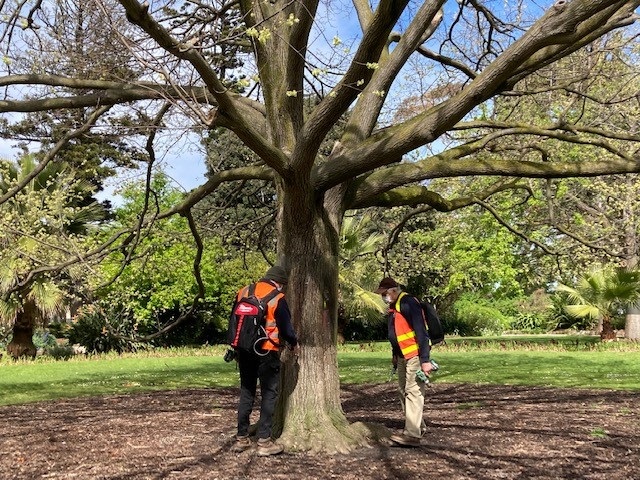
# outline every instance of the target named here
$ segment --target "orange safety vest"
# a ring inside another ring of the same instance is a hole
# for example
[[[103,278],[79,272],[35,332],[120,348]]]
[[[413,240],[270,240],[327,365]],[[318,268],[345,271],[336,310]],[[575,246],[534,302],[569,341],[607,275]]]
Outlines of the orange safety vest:
[[[405,359],[411,359],[419,354],[419,348],[416,339],[416,334],[408,320],[401,314],[400,307],[400,299],[407,294],[403,291],[399,296],[394,307],[391,309],[395,311],[394,316],[394,327],[396,338],[402,354]]]
[[[265,329],[268,341],[263,342],[260,348],[267,350],[278,351],[280,346],[279,341],[279,334],[275,317],[275,313],[279,300],[285,296],[281,291],[267,303],[267,307],[265,315]],[[255,295],[260,301],[276,288],[271,283],[260,281],[255,284]],[[249,286],[245,286],[238,292],[236,301],[241,301],[239,300],[248,295]]]

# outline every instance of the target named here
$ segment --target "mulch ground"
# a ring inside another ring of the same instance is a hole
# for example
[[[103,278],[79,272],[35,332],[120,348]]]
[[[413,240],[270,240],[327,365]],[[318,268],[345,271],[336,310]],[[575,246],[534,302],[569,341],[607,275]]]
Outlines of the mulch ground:
[[[451,479],[640,479],[640,392],[467,385],[433,383],[424,415],[430,430],[418,449],[409,449],[380,445],[359,449],[348,455],[316,455],[289,453],[267,458],[257,457],[254,451],[232,453],[237,397],[237,389],[204,389],[78,399],[0,407],[0,479],[226,479]],[[394,385],[390,383],[379,385],[343,386],[342,394],[344,411],[350,420],[380,423],[393,430],[402,429],[403,419]]]

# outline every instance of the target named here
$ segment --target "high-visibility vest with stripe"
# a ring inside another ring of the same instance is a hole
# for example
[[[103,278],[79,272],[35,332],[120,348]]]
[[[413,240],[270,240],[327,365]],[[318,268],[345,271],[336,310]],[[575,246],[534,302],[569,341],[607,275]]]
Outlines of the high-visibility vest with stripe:
[[[279,349],[279,333],[276,322],[275,313],[279,300],[285,296],[281,291],[269,301],[266,306],[265,321],[265,330],[268,338],[260,345],[260,349],[278,351]],[[260,281],[255,284],[255,296],[260,299],[264,298],[276,288],[273,284],[264,281]],[[237,295],[237,302],[248,295],[249,285],[241,289]]]
[[[394,319],[393,317],[395,335],[402,354],[405,359],[410,359],[420,354],[415,332],[407,319],[401,314],[400,304],[401,298],[406,295],[406,292],[402,292],[399,296],[392,310],[394,313]]]

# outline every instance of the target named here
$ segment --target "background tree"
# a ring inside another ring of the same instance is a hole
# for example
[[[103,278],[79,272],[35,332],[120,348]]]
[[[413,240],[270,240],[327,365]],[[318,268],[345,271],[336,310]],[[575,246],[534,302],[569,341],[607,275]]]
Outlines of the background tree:
[[[579,318],[589,318],[599,323],[598,329],[603,340],[611,340],[616,338],[612,325],[612,319],[618,311],[629,305],[637,306],[640,296],[640,273],[624,268],[602,268],[593,270],[581,277],[575,288],[560,284],[557,291],[566,295],[569,304],[564,307],[568,313]]]
[[[174,345],[216,343],[224,341],[228,317],[228,311],[238,289],[249,281],[263,275],[267,263],[256,254],[247,254],[244,264],[238,258],[226,259],[219,238],[212,236],[203,241],[200,265],[200,274],[205,290],[201,300],[186,321],[166,335],[158,336],[157,331],[164,331],[184,312],[188,310],[199,288],[193,271],[197,250],[194,246],[187,222],[183,217],[175,216],[150,224],[140,237],[136,255],[128,261],[124,262],[122,251],[111,253],[101,264],[92,280],[95,294],[91,308],[86,309],[86,320],[81,314],[73,330],[82,330],[84,322],[95,336],[127,337],[131,340],[123,346],[138,346],[142,340],[149,337],[154,345]],[[102,228],[100,235],[108,237],[133,221],[143,207],[146,189],[145,181],[131,182],[122,191],[123,204],[114,211],[114,221]],[[150,185],[156,204],[153,209],[168,209],[183,199],[183,193],[171,184],[168,177],[161,172],[155,174]],[[77,336],[82,337],[88,349],[112,345],[77,331]],[[99,320],[100,328],[96,329],[94,324]]]
[[[222,170],[192,192],[182,204],[158,216],[180,213],[191,218],[191,208],[223,183],[255,179],[273,181],[277,195],[276,239],[278,259],[291,270],[288,295],[303,350],[297,363],[287,357],[283,370],[282,443],[292,448],[342,452],[367,441],[367,429],[348,424],[340,405],[336,356],[339,240],[343,217],[351,209],[427,204],[440,211],[451,211],[490,197],[505,185],[484,186],[462,198],[446,198],[422,183],[430,179],[470,175],[551,178],[639,172],[640,164],[635,157],[637,136],[610,123],[594,129],[577,118],[561,119],[551,114],[525,123],[488,118],[477,122],[477,114],[492,107],[500,96],[523,98],[541,93],[525,81],[536,71],[587,46],[599,48],[593,41],[633,22],[640,0],[579,0],[545,3],[546,12],[531,4],[501,5],[427,0],[420,5],[384,0],[373,7],[365,2],[354,2],[351,13],[340,18],[358,18],[360,32],[346,52],[337,34],[329,43],[339,47],[329,51],[316,33],[326,30],[330,13],[315,0],[297,3],[241,1],[239,31],[206,28],[231,15],[238,18],[230,3],[184,1],[184,9],[152,8],[135,0],[119,0],[122,10],[101,6],[104,16],[115,24],[125,16],[137,29],[122,32],[127,45],[147,71],[144,82],[5,71],[0,77],[0,86],[7,86],[0,113],[121,105],[147,108],[153,120],[179,114],[199,129],[222,127],[231,131],[260,158],[260,163]],[[244,96],[231,89],[211,54],[220,44],[235,42],[239,34],[251,42],[252,54],[242,57],[245,71],[254,68]],[[1,5],[9,20],[4,40],[17,31],[17,19],[29,19],[24,35],[33,35],[49,12],[38,2]],[[579,159],[539,155],[541,147],[551,140],[596,149],[598,154]],[[393,94],[405,92],[422,99],[427,90],[434,92],[419,110],[394,123],[394,112],[401,104]],[[328,155],[321,150],[323,140],[347,111],[350,115],[342,134]],[[412,65],[432,71],[429,81],[404,90],[403,79]],[[491,151],[500,138],[517,138],[519,142],[509,154]],[[570,72],[547,87],[547,91],[577,87],[567,80]],[[420,148],[421,156],[414,162],[403,161],[404,156]],[[306,95],[312,95],[313,112],[305,116]],[[25,98],[23,85],[40,97]],[[70,86],[79,90],[75,95],[59,89]],[[618,143],[614,149],[607,141],[613,137]],[[459,135],[464,131],[473,133],[466,139]]]
[[[526,290],[533,291],[556,277],[572,283],[575,273],[589,269],[594,262],[622,262],[633,269],[637,261],[637,229],[636,175],[592,178],[531,180],[528,188],[496,195],[478,205],[487,210],[521,239],[518,255],[522,266],[527,266],[529,274],[519,276],[519,282],[530,283],[527,278],[535,281]],[[483,121],[535,123],[551,115],[562,122],[579,123],[596,131],[604,125],[614,124],[623,132],[637,132],[637,102],[628,102],[638,89],[637,47],[618,33],[601,38],[588,48],[543,68],[525,80],[527,85],[538,93],[531,95],[497,97],[490,107],[479,109],[476,115],[477,125],[483,125]],[[488,156],[539,155],[543,158],[563,158],[567,161],[581,161],[585,158],[596,158],[601,152],[591,144],[581,147],[550,139],[543,143],[530,143],[527,137],[507,138],[492,142],[491,149],[481,153],[483,158]],[[471,140],[487,134],[487,129],[455,131],[451,138]],[[632,326],[638,315],[629,314],[625,331],[634,338],[640,328]],[[607,139],[606,148],[614,150],[620,146],[620,140],[614,136]],[[417,106],[414,98],[405,106],[411,111]],[[463,181],[457,191],[462,194],[465,190]],[[450,188],[457,184],[447,179],[446,184]],[[607,78],[608,82],[600,82],[599,78]]]
[[[5,42],[5,66],[8,72],[16,71],[42,75],[59,75],[120,81],[136,80],[142,71],[124,43],[121,33],[129,26],[123,17],[115,25],[103,15],[96,1],[66,0],[48,3],[47,8],[48,15],[38,19],[43,23],[34,35],[23,35],[17,31],[5,31],[5,37],[20,37],[19,48],[12,48],[12,42]],[[47,152],[62,140],[57,154],[82,177],[94,185],[97,192],[102,191],[105,179],[115,175],[117,169],[135,167],[144,157],[138,146],[128,139],[139,134],[140,126],[152,123],[142,110],[117,111],[105,109],[95,131],[86,130],[73,138],[65,138],[68,132],[79,128],[89,120],[89,112],[81,109],[58,109],[43,111],[29,111],[11,120],[0,118],[0,137],[8,139],[25,153]],[[36,99],[39,94],[34,90],[25,94]],[[62,88],[69,92],[78,90]],[[34,21],[32,17],[23,21]]]
[[[237,183],[223,184],[203,200],[194,212],[205,236],[214,236],[222,239],[226,254],[230,257],[241,255],[247,251],[258,251],[272,263],[275,259],[276,242],[275,233],[275,216],[276,192],[270,180],[248,180]],[[209,131],[204,140],[207,154],[206,161],[209,178],[214,178],[222,172],[249,164],[259,164],[259,158],[230,132],[223,129],[217,129]]]
[[[90,224],[104,218],[104,209],[95,202],[86,204],[92,188],[88,182],[76,179],[74,172],[59,162],[42,170],[19,191],[0,206],[0,319],[12,326],[12,339],[6,349],[12,357],[35,357],[36,351],[32,338],[34,328],[39,321],[46,320],[59,311],[86,287],[86,270],[77,268],[73,261],[79,253],[89,250],[93,243],[88,235]],[[31,177],[38,164],[32,156],[25,156],[16,164],[5,160],[0,166],[0,195],[10,192],[26,178]]]

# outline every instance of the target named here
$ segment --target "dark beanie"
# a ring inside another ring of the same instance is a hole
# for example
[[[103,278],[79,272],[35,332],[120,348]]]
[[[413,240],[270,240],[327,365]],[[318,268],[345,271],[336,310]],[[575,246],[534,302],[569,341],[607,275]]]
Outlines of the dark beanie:
[[[271,280],[284,285],[288,284],[288,276],[284,268],[278,265],[274,265],[268,269],[264,276],[264,279]]]

